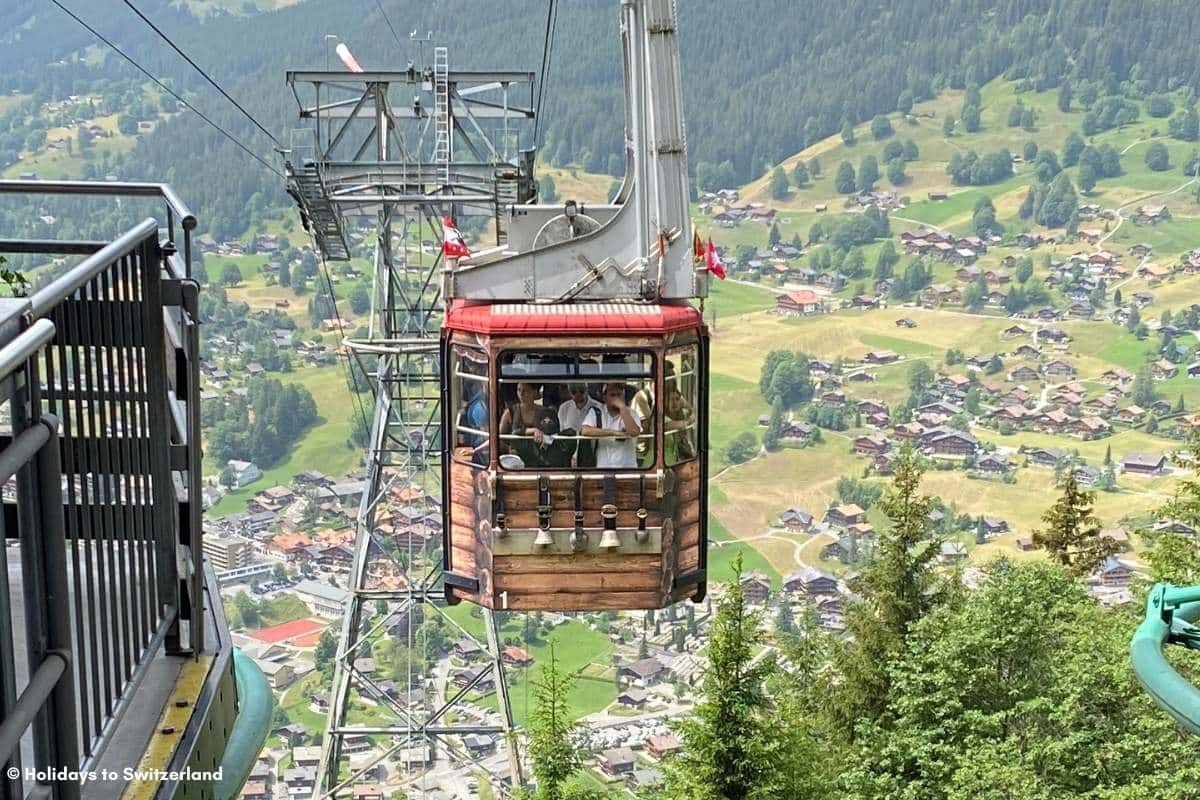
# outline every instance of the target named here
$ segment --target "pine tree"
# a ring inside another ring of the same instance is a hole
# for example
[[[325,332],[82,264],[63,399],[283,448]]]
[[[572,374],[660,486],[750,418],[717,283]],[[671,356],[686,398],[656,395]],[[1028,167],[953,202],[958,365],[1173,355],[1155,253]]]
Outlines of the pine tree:
[[[1089,574],[1108,557],[1117,551],[1119,545],[1114,541],[1100,536],[1100,521],[1093,512],[1094,494],[1080,490],[1073,472],[1068,472],[1063,482],[1063,491],[1058,501],[1046,511],[1042,518],[1046,528],[1033,531],[1033,540],[1037,545],[1046,549],[1053,560],[1080,576]]]
[[[1103,463],[1104,466],[1108,466],[1113,463],[1112,456],[1112,451],[1111,444],[1107,445]]]
[[[771,173],[769,187],[771,199],[780,200],[786,199],[788,195],[789,185],[787,177],[782,168],[777,165]]]
[[[782,398],[776,398],[772,407],[772,411],[767,428],[763,435],[763,447],[770,452],[779,450],[779,444],[784,424],[784,411]]]
[[[753,663],[756,650],[762,642],[759,615],[748,608],[740,582],[742,564],[740,554],[732,565],[736,576],[718,604],[707,649],[707,663],[699,698],[691,715],[679,725],[684,747],[677,756],[664,763],[665,796],[677,800],[746,800],[757,795],[771,776],[773,765],[768,744],[771,728],[764,682],[773,670],[769,659]]]
[[[877,505],[890,521],[890,527],[880,534],[873,561],[863,571],[855,587],[862,599],[850,608],[846,617],[847,626],[856,644],[844,653],[842,667],[844,677],[842,696],[831,712],[848,731],[857,720],[877,718],[889,700],[890,686],[887,665],[902,649],[913,625],[944,599],[945,590],[935,571],[940,539],[931,529],[929,514],[935,505],[935,499],[919,492],[923,470],[912,447],[906,445],[898,455],[892,482]]]
[[[569,715],[568,698],[573,678],[560,670],[552,642],[548,662],[543,663],[539,679],[532,681],[535,702],[529,716],[527,752],[532,775],[537,785],[536,791],[528,796],[533,800],[565,800],[567,783],[578,771],[582,765],[581,755],[571,740],[574,725]]]

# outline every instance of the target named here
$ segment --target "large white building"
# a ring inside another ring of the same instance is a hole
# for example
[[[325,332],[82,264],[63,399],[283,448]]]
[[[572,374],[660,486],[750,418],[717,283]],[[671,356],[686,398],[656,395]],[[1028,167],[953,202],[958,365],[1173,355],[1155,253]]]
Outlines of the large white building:
[[[210,533],[205,535],[203,542],[203,552],[205,557],[213,566],[216,571],[221,572],[246,566],[250,563],[251,549],[247,542],[240,540],[215,536]]]
[[[302,580],[291,590],[318,615],[329,618],[340,618],[344,613],[349,597],[349,592],[341,588],[313,580]]]

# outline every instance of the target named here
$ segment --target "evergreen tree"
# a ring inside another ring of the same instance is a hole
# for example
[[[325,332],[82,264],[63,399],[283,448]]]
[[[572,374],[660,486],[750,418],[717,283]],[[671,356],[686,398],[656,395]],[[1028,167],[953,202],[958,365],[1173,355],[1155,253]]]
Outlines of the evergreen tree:
[[[1067,113],[1071,112],[1072,90],[1070,84],[1064,81],[1060,86],[1057,98],[1057,106],[1060,112]]]
[[[843,121],[841,129],[841,136],[843,143],[849,146],[853,146],[855,143],[855,139],[854,128],[849,119]]]
[[[888,180],[893,186],[900,186],[906,183],[908,179],[905,166],[905,160],[898,158],[888,162],[886,167]]]
[[[663,764],[666,797],[676,800],[747,800],[758,796],[771,779],[775,766],[771,757],[769,704],[763,684],[772,672],[771,660],[753,660],[762,639],[759,615],[748,607],[740,582],[742,563],[740,553],[733,563],[734,579],[718,603],[706,650],[707,664],[698,700],[691,715],[678,726],[684,746],[680,753]]]
[[[802,160],[798,160],[793,170],[792,175],[792,182],[797,188],[801,188],[807,185],[810,181],[810,174],[809,169]]]
[[[876,141],[880,141],[892,135],[894,131],[890,122],[886,115],[880,114],[875,116],[872,120],[870,128],[872,136]]]
[[[1145,162],[1148,168],[1154,171],[1167,171],[1170,167],[1170,159],[1169,152],[1165,146],[1160,142],[1153,142],[1147,149],[1145,156]]]
[[[766,450],[773,452],[778,450],[781,436],[785,422],[782,398],[777,398],[772,407],[772,411],[767,428],[763,435],[763,445]]]
[[[955,118],[951,115],[947,114],[944,118],[942,128],[943,136],[948,137],[953,135],[955,127]]]
[[[839,165],[835,178],[835,187],[836,191],[842,194],[853,194],[856,186],[856,178],[854,169],[849,161],[842,161]]]
[[[552,641],[547,662],[543,663],[539,678],[531,682],[535,701],[529,715],[527,752],[530,770],[538,788],[528,796],[530,800],[569,800],[573,794],[568,787],[569,782],[580,770],[583,764],[582,757],[571,738],[575,726],[571,720],[568,698],[573,681],[571,676],[560,669]]]
[[[1054,561],[1080,576],[1089,574],[1109,556],[1117,551],[1117,542],[1100,536],[1100,522],[1093,512],[1094,494],[1080,490],[1073,472],[1068,472],[1063,482],[1062,496],[1042,517],[1046,527],[1033,532],[1033,539],[1037,545],[1046,549]]]
[[[1087,145],[1085,141],[1079,133],[1075,131],[1071,131],[1067,136],[1062,149],[1062,160],[1061,162],[1064,167],[1071,167],[1076,165],[1079,161],[1080,155]]]
[[[1135,374],[1131,395],[1132,402],[1144,408],[1152,406],[1157,399],[1157,393],[1154,387],[1153,376],[1148,366],[1142,365]]]
[[[818,178],[822,175],[821,163],[818,157],[813,157],[809,162],[808,170],[813,178]]]
[[[978,106],[967,106],[962,110],[961,117],[964,130],[969,133],[978,132],[981,128],[981,114]]]
[[[1103,466],[1109,466],[1113,464],[1112,455],[1112,451],[1111,444],[1107,445],[1105,455],[1103,461]]]
[[[768,246],[773,247],[779,243],[782,237],[777,223],[773,222],[769,230],[768,237]]]
[[[923,470],[913,449],[906,444],[897,457],[894,477],[877,505],[891,523],[880,535],[874,558],[855,583],[855,589],[862,599],[849,608],[846,618],[847,627],[856,644],[844,653],[842,660],[843,687],[834,715],[848,725],[854,720],[877,719],[890,699],[890,678],[887,665],[902,650],[913,626],[945,598],[945,589],[935,571],[939,547],[938,537],[931,529],[929,514],[935,505],[935,499],[919,492]]]
[[[1035,160],[1038,153],[1038,146],[1037,142],[1031,140],[1026,142],[1023,148],[1022,154],[1025,162],[1031,163]]]
[[[769,191],[772,199],[779,200],[785,199],[788,195],[789,185],[787,177],[782,168],[777,165],[771,172]]]
[[[1077,177],[1078,187],[1084,194],[1090,194],[1096,184],[1096,174],[1094,168],[1089,164],[1081,164]]]
[[[856,188],[859,193],[865,193],[873,190],[875,185],[879,178],[879,174],[878,161],[874,155],[867,155],[861,160],[855,184]]]

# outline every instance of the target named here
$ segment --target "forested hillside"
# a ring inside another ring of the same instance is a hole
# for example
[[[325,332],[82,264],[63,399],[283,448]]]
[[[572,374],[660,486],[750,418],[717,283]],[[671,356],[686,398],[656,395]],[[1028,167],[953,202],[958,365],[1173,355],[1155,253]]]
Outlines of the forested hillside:
[[[762,0],[730,26],[728,4],[717,0],[693,0],[680,9],[692,165],[712,183],[739,183],[758,176],[770,165],[841,128],[929,97],[945,87],[959,88],[1004,74],[1042,90],[1069,82],[1077,94],[1138,96],[1200,85],[1200,63],[1185,57],[1200,30],[1200,5],[1174,0],[967,0],[948,5],[936,0],[850,0],[837,4]],[[147,0],[139,5],[285,141],[295,124],[293,102],[282,80],[286,67],[324,65],[323,36],[330,32],[349,42],[365,66],[402,67],[413,53],[406,32],[427,30],[452,47],[452,65],[538,69],[546,6],[542,0],[513,0],[498,5],[456,0],[433,4],[394,0],[382,4],[400,38],[394,39],[375,4],[314,0],[256,17],[251,25],[243,16],[217,15],[199,21],[166,0]],[[578,0],[561,4],[544,117],[542,151],[553,163],[577,163],[593,171],[620,171],[620,76],[615,1]],[[279,180],[191,115],[181,115],[140,138],[121,177],[153,177],[188,183],[188,194],[207,216],[236,232],[248,209],[283,202]],[[46,99],[135,79],[136,74],[55,8],[39,0],[14,0],[0,10],[0,88]],[[195,96],[203,109],[265,155],[272,146],[116,0],[96,0],[73,7],[157,74]],[[0,124],[0,152],[5,134],[20,122],[7,115]]]

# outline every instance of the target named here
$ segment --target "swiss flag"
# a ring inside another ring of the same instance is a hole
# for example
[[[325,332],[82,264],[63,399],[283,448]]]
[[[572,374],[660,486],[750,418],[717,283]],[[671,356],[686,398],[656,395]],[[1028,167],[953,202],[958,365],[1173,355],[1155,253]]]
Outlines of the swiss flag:
[[[448,258],[466,258],[471,255],[469,249],[451,217],[445,216],[443,222],[444,237],[443,244],[443,255]]]
[[[718,254],[713,242],[710,237],[705,250],[706,266],[708,271],[723,281],[726,277],[726,269]]]

